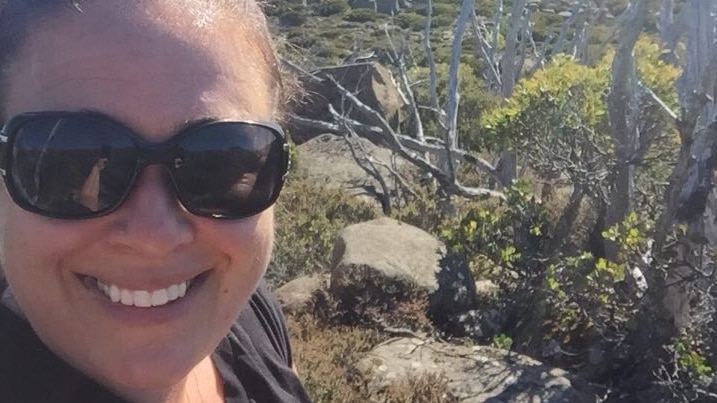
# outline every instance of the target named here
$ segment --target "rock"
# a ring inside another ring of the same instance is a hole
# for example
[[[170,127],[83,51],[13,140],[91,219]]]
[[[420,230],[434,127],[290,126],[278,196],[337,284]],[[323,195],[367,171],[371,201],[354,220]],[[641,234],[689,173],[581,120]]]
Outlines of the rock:
[[[393,128],[398,128],[399,124],[406,118],[403,109],[406,103],[397,88],[390,70],[378,63],[359,63],[323,68],[312,72],[313,77],[307,76],[299,76],[300,85],[305,89],[305,95],[288,108],[303,118],[330,122],[334,120],[328,109],[329,104],[333,105],[336,111],[346,110],[349,117],[370,125],[378,125],[378,121],[374,116],[362,112],[348,103],[330,79],[333,78],[345,88],[355,94],[361,101],[381,114]],[[294,141],[299,144],[325,132],[304,125],[291,119],[286,125]],[[370,140],[377,144],[384,143],[383,138],[376,133]]]
[[[485,346],[472,346],[456,345],[414,338],[396,338],[388,341],[376,347],[357,363],[357,369],[369,382],[369,390],[381,391],[395,381],[410,376],[429,374],[443,375],[447,381],[448,392],[462,402],[469,403],[488,402],[535,403],[539,402],[568,403],[597,402],[598,398],[592,392],[579,390],[573,385],[574,377],[560,369],[548,367],[526,356]]]
[[[331,269],[330,292],[339,300],[350,306],[356,303],[358,299],[367,300],[379,306],[410,298],[422,293],[429,293],[438,289],[436,274],[440,266],[439,261],[445,253],[445,247],[442,242],[419,228],[388,218],[382,218],[349,226],[340,233],[333,250]]]
[[[380,192],[380,187],[377,181],[368,175],[357,163],[352,154],[346,139],[332,134],[323,134],[302,144],[297,147],[297,164],[307,175],[313,183],[321,183],[328,187],[345,189],[348,193],[367,199],[373,202],[377,201],[376,192]],[[366,139],[353,137],[348,140],[356,147],[363,147],[372,157],[376,161],[388,164],[394,162],[394,170],[410,180],[417,176],[416,169],[403,159],[399,157],[395,157],[390,150],[377,146]],[[377,167],[385,179],[391,177],[386,167]]]
[[[488,298],[492,298],[496,296],[500,290],[500,287],[490,280],[479,280],[475,282],[476,294],[481,297]]]
[[[328,278],[324,275],[312,275],[308,276],[301,276],[285,284],[274,291],[276,296],[280,302],[285,313],[290,313],[294,314],[299,313],[306,309],[313,296],[316,291],[326,288]]]

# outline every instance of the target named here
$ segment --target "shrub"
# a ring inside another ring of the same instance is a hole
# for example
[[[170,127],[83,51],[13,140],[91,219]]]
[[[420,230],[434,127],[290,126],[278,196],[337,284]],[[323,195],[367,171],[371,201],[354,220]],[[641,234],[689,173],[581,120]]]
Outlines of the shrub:
[[[441,16],[448,16],[452,18],[456,18],[459,12],[459,8],[456,4],[444,3],[433,3],[432,6],[432,17]],[[416,9],[416,13],[426,17],[428,10],[427,7],[421,7]]]
[[[419,31],[425,28],[425,17],[415,13],[402,13],[394,16],[394,22],[400,27],[406,29],[411,29],[415,31]]]
[[[359,8],[361,9],[353,9],[343,17],[346,21],[362,23],[370,22],[374,22],[382,18],[382,16],[372,9]]]
[[[438,28],[448,28],[452,26],[456,18],[457,14],[455,15],[441,15],[435,16],[432,20],[432,26]]]
[[[323,188],[298,174],[289,178],[275,207],[276,229],[274,253],[266,276],[271,285],[278,286],[300,275],[324,271],[328,269],[334,241],[339,231],[347,225],[372,219],[377,216],[375,208],[348,195],[343,190]]]

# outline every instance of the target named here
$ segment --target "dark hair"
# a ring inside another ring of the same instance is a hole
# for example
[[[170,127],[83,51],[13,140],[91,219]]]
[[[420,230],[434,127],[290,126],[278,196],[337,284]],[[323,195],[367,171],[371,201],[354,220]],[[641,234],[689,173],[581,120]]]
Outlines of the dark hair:
[[[89,0],[0,0],[0,124],[6,120],[5,111],[7,88],[7,70],[12,59],[18,52],[29,34],[32,26],[36,26],[45,19],[56,17],[61,12],[74,10],[81,12],[83,4]],[[270,88],[275,94],[276,111],[278,115],[282,115],[285,97],[282,76],[279,66],[278,59],[271,45],[271,39],[264,14],[257,0],[197,0],[198,3],[212,4],[221,6],[229,16],[233,13],[235,18],[251,19],[253,27],[249,28],[258,40],[258,48],[269,74],[267,78]]]

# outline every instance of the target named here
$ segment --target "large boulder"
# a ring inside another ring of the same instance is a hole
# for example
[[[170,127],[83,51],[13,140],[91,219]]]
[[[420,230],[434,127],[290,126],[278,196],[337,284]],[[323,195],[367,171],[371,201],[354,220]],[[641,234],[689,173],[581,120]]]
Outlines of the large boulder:
[[[344,98],[331,79],[335,80],[345,88],[353,93],[364,103],[375,110],[396,129],[405,118],[403,110],[406,103],[400,93],[389,70],[378,63],[370,62],[344,65],[324,68],[311,72],[311,75],[299,76],[300,85],[304,88],[304,96],[295,101],[289,108],[297,115],[303,118],[328,122],[334,121],[327,105],[332,104],[336,111],[347,111],[347,115],[351,118],[370,125],[378,125],[377,119],[370,114],[364,113],[351,105],[349,101]],[[290,119],[287,123],[288,129],[296,143],[300,144],[325,132]],[[385,141],[377,135],[369,139],[373,142],[379,144]]]
[[[393,170],[407,178],[417,178],[416,169],[404,159],[395,156],[390,150],[376,145],[364,138],[353,137],[348,139],[330,134],[323,134],[297,146],[297,165],[313,183],[320,183],[331,188],[340,188],[353,195],[376,201],[376,193],[381,191],[378,181],[371,177],[359,166],[351,152],[351,148],[347,142],[351,142],[354,148],[364,150],[371,156],[372,160],[389,165],[393,163]],[[380,164],[376,164],[381,175],[387,180],[392,177],[390,171]]]
[[[584,386],[584,382],[579,382],[564,370],[548,367],[526,356],[486,346],[455,345],[436,341],[413,338],[394,338],[376,347],[357,363],[357,369],[369,383],[369,390],[380,392],[394,382],[404,378],[432,374],[442,376],[446,379],[448,392],[459,401],[467,403],[491,402],[496,403],[538,403],[542,402],[569,403],[598,402],[598,397]]]
[[[330,290],[333,295],[348,305],[354,304],[358,299],[371,301],[378,306],[390,306],[393,302],[403,300],[421,294],[425,295],[438,289],[436,274],[439,270],[441,257],[445,254],[445,245],[433,236],[418,228],[386,217],[349,226],[342,230],[336,242],[332,256]]]

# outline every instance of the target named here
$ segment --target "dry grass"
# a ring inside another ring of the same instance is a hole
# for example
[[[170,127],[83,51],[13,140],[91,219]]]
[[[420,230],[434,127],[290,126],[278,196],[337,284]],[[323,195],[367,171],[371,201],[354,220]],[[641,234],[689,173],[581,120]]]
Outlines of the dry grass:
[[[297,370],[310,396],[317,403],[339,402],[355,403],[364,402],[409,403],[445,403],[457,401],[446,391],[446,378],[436,375],[413,376],[394,383],[387,388],[379,391],[373,390],[370,384],[355,368],[356,363],[369,351],[377,345],[393,336],[378,330],[380,324],[387,326],[404,328],[419,332],[430,332],[431,326],[425,315],[425,299],[408,300],[398,304],[392,312],[377,312],[376,321],[372,327],[365,323],[357,324],[340,323],[343,316],[340,312],[331,311],[336,308],[328,301],[321,301],[316,298],[313,312],[287,317]]]
[[[316,403],[329,402],[365,402],[370,399],[362,382],[354,372],[353,367],[363,354],[386,338],[374,330],[342,325],[334,326],[321,325],[312,315],[302,315],[297,317],[288,317],[288,325],[291,333],[294,357],[298,372],[309,394]]]

